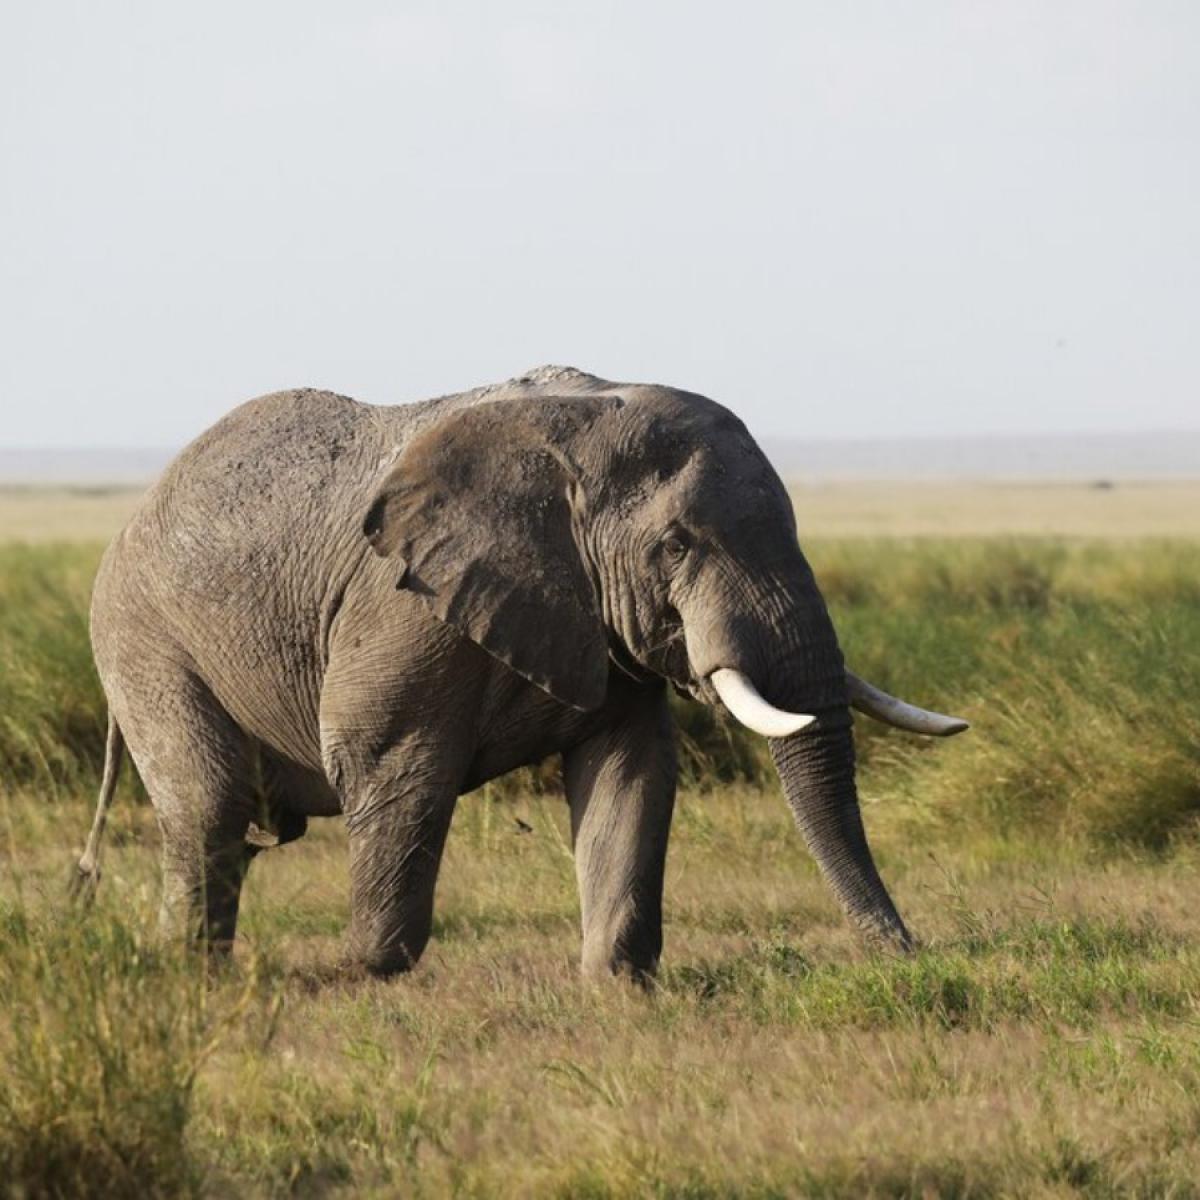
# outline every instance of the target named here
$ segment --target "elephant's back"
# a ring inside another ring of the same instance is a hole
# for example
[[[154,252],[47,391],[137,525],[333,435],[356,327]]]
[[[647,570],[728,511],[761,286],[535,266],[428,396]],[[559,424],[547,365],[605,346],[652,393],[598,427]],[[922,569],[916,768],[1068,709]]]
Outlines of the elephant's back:
[[[157,522],[189,522],[199,515],[223,525],[229,522],[243,538],[249,524],[255,527],[300,504],[303,517],[312,506],[327,505],[340,480],[360,476],[379,460],[386,440],[379,420],[371,417],[379,411],[332,392],[303,389],[268,394],[240,405],[197,438],[175,458],[146,502]]]
[[[187,618],[196,602],[228,603],[250,593],[257,601],[274,592],[308,611],[346,560],[368,552],[360,527],[378,483],[407,440],[451,411],[552,385],[557,392],[596,379],[562,368],[542,368],[507,382],[404,405],[374,406],[318,389],[297,389],[262,395],[235,408],[180,452],[146,496],[106,554],[97,583],[95,609],[128,607],[132,588],[163,610]]]
[[[361,529],[376,488],[409,438],[452,411],[540,388],[576,386],[557,369],[532,373],[502,384],[406,405],[371,406],[331,392],[304,389],[274,393],[251,400],[229,413],[182,451],[151,490],[104,556],[93,593],[92,638],[100,673],[111,698],[126,676],[137,675],[144,660],[170,656],[201,678],[241,726],[292,760],[318,767],[318,714],[331,624],[348,589],[394,588],[391,568],[373,555]]]
[[[146,496],[112,548],[111,557],[135,568],[148,592],[225,597],[260,572],[280,566],[280,559],[313,549],[343,520],[339,511],[354,480],[371,473],[382,456],[382,440],[366,406],[329,392],[298,390],[261,396],[234,409],[180,452]]]

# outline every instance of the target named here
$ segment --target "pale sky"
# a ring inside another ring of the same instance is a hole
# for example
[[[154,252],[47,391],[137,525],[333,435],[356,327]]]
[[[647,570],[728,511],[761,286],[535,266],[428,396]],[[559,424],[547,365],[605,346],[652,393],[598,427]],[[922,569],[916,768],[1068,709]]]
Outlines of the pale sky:
[[[246,397],[287,386],[318,385],[382,404],[498,381],[542,362],[568,363],[611,378],[676,383],[729,403],[761,436],[844,437],[1200,427],[1200,6],[1193,1],[705,3],[403,3],[6,2],[0,20],[0,446],[178,446]]]

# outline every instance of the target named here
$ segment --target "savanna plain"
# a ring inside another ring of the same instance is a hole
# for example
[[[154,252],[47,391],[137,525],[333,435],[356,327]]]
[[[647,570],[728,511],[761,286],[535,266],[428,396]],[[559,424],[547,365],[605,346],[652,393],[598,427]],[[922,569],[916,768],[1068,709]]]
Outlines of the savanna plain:
[[[155,940],[157,829],[133,772],[122,775],[98,897],[88,912],[67,903],[65,885],[89,824],[102,754],[104,710],[86,639],[87,594],[104,539],[133,504],[133,494],[27,489],[0,494],[0,1193],[16,1196],[286,1195],[657,1197],[1200,1195],[1200,485],[840,485],[795,491],[803,540],[854,668],[893,692],[973,720],[968,735],[932,744],[861,722],[857,725],[863,812],[885,878],[923,949],[904,959],[859,946],[805,852],[757,742],[679,703],[682,773],[666,886],[666,949],[657,989],[586,985],[576,975],[578,913],[566,816],[553,762],[462,798],[442,868],[434,942],[414,975],[389,982],[347,981],[334,970],[347,907],[344,836],[337,821],[316,822],[300,842],[259,855],[250,872],[234,966],[211,974],[196,958]]]

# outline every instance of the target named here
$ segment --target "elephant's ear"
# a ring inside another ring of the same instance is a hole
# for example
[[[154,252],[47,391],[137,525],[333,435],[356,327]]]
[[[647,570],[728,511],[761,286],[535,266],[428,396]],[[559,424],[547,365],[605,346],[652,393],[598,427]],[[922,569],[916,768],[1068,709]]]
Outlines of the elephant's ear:
[[[376,495],[362,528],[377,554],[399,558],[405,587],[423,597],[437,617],[460,630],[499,660],[559,700],[583,710],[597,707],[604,699],[608,674],[607,644],[598,600],[572,531],[582,498],[566,458],[527,419],[529,400],[501,400],[456,412],[407,443]]]

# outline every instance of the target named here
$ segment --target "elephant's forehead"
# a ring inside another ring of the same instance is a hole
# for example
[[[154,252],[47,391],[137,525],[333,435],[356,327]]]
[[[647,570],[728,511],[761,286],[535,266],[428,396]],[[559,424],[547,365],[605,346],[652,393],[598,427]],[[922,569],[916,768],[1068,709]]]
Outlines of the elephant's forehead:
[[[651,521],[677,520],[728,527],[731,518],[755,508],[771,512],[788,501],[778,477],[742,422],[731,411],[705,397],[668,388],[639,386],[625,388],[587,434],[595,488],[627,516],[639,510]]]
[[[789,504],[786,493],[766,459],[759,453],[730,453],[727,446],[715,447],[701,444],[692,448],[681,466],[667,477],[647,476],[631,500],[648,520],[663,524],[676,520],[699,528],[730,529],[749,519],[757,520],[763,516],[778,517],[780,506]]]
[[[625,402],[613,407],[607,415],[608,420],[597,427],[597,436],[609,443],[608,449],[636,464],[657,469],[662,478],[698,468],[730,475],[752,476],[766,468],[766,460],[741,421],[730,410],[702,396],[659,388],[638,388]]]

